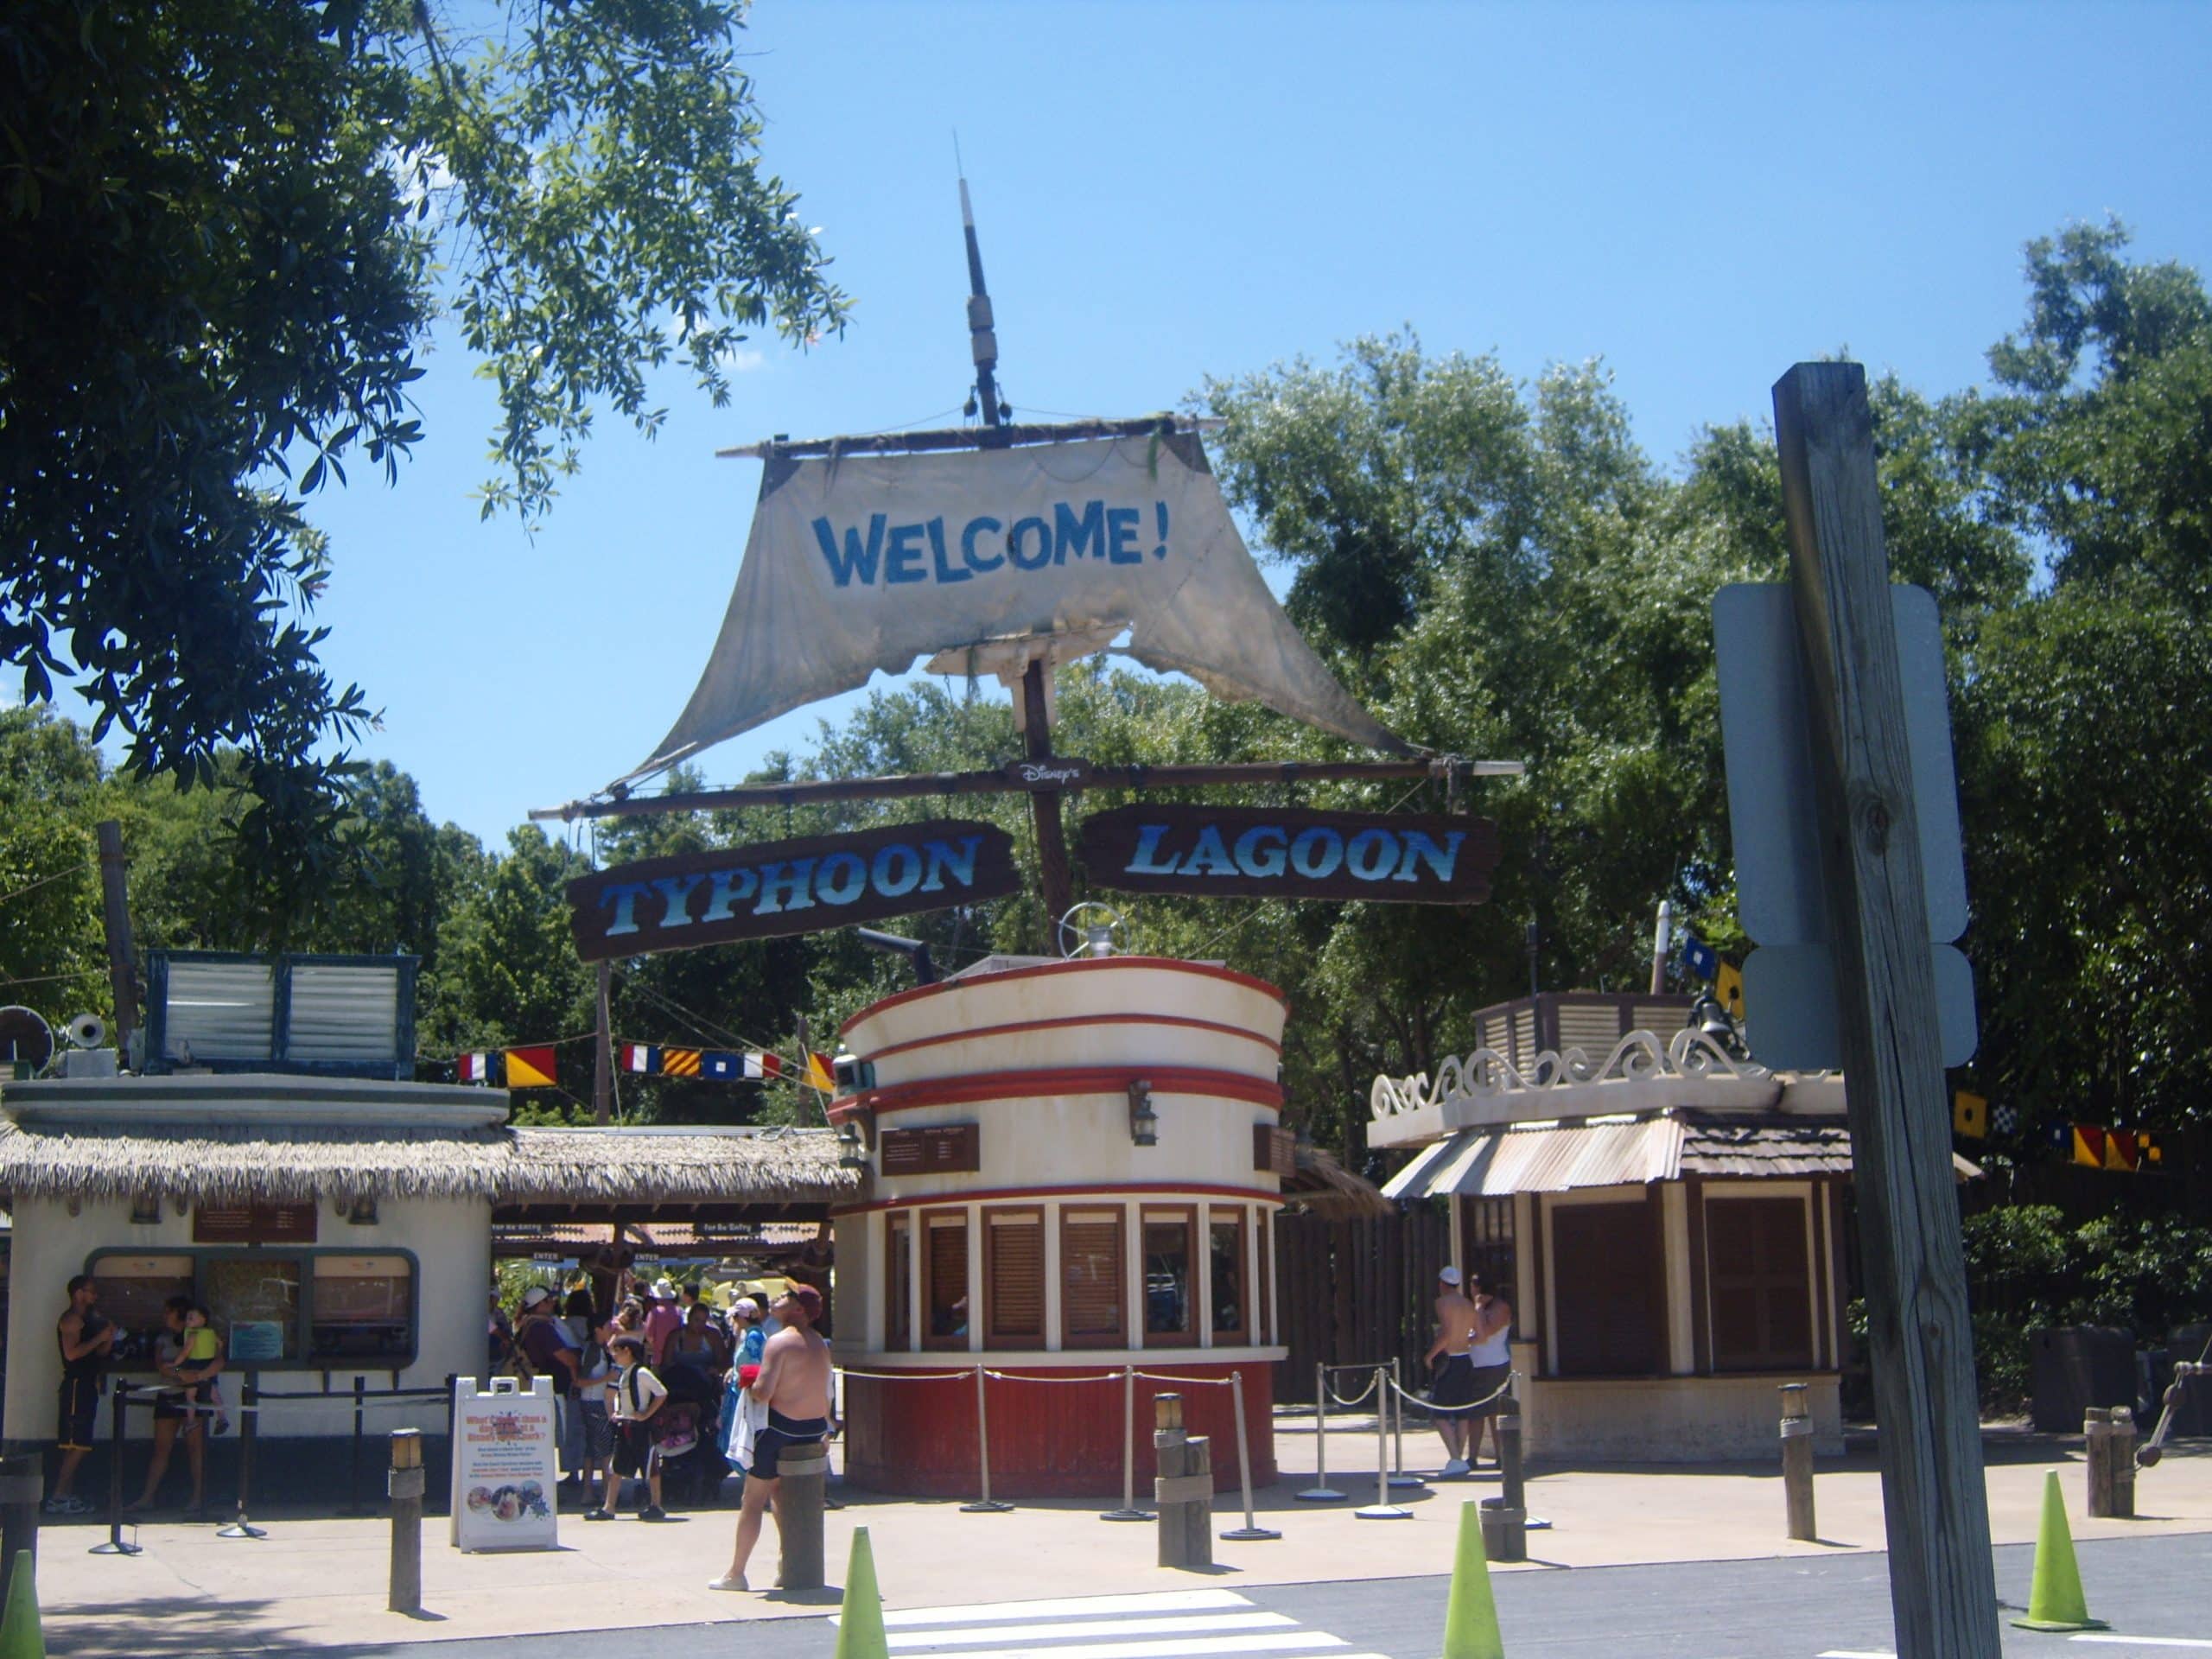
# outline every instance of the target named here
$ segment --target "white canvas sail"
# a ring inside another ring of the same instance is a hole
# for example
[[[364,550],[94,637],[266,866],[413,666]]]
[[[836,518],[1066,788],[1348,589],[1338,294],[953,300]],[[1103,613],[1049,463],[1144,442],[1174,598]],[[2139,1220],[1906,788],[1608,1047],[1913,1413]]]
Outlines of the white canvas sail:
[[[969,658],[987,672],[1037,656],[1056,662],[1103,648],[1127,632],[1126,652],[1154,669],[1185,672],[1224,699],[1254,699],[1319,728],[1392,754],[1412,753],[1343,690],[1276,604],[1236,530],[1195,434],[1077,439],[1004,448],[768,461],[742,564],[715,647],[688,705],[662,743],[624,782],[648,776],[790,709],[864,684],[874,672],[900,673],[925,657],[945,670]]]

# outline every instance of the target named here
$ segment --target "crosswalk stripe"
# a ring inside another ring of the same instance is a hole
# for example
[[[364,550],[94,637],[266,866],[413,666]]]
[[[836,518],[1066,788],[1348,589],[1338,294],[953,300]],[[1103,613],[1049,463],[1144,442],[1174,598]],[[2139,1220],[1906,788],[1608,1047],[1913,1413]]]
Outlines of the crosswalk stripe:
[[[939,1630],[925,1629],[890,1635],[888,1643],[893,1649],[920,1649],[979,1643],[1107,1637],[1128,1637],[1291,1627],[1297,1621],[1279,1612],[1252,1611],[1230,1613],[1160,1616],[1149,1618],[1070,1619],[1026,1624],[991,1624]]]
[[[2128,1636],[2116,1633],[2084,1633],[2070,1637],[2071,1641],[2104,1643],[2202,1649],[2212,1649],[2212,1639]]]
[[[1253,1607],[1249,1599],[1234,1592],[1221,1590],[1195,1590],[963,1605],[886,1613],[884,1621],[887,1628],[1034,1620],[1071,1616],[1177,1612]]]
[[[1818,1659],[1897,1659],[1897,1655],[1889,1650],[1866,1650],[1834,1649],[1827,1650],[1818,1656]]]
[[[1054,1645],[1045,1648],[1008,1648],[965,1650],[960,1659],[1203,1659],[1207,1656],[1347,1648],[1349,1644],[1342,1638],[1318,1630],[1262,1635],[1236,1635]]]

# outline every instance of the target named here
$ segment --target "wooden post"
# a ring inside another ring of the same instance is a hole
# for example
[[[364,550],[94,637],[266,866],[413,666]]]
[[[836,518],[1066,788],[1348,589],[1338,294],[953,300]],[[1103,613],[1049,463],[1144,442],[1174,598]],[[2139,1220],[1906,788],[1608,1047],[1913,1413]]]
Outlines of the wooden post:
[[[1040,886],[1046,911],[1046,954],[1058,953],[1058,922],[1072,906],[1072,880],[1061,813],[1061,798],[1058,791],[1033,791],[1030,798],[1039,862]],[[1041,760],[1051,757],[1051,733],[1045,689],[1046,664],[1040,658],[1028,662],[1022,683],[1023,732],[1027,758]]]
[[[0,1458],[0,1561],[12,1564],[21,1552],[29,1551],[35,1566],[40,1507],[44,1493],[41,1459],[35,1453]]]
[[[1813,1428],[1806,1397],[1808,1386],[1800,1382],[1779,1385],[1782,1397],[1781,1438],[1783,1477],[1786,1509],[1786,1535],[1794,1541],[1814,1541],[1818,1538],[1814,1491]]]
[[[122,1068],[130,1069],[130,1044],[139,1022],[132,938],[128,908],[127,873],[119,822],[107,819],[95,825],[102,881],[103,916],[115,1018],[114,1039]]]
[[[596,1025],[594,1082],[594,1121],[596,1127],[607,1127],[613,1120],[613,1071],[611,1033],[611,960],[601,959],[596,963]]]
[[[1501,1475],[1501,1495],[1482,1501],[1480,1511],[1486,1558],[1492,1561],[1516,1562],[1527,1560],[1527,1516],[1521,1452],[1521,1420],[1516,1413],[1503,1413],[1495,1419]]]
[[[822,1589],[825,1582],[823,1530],[828,1456],[827,1445],[819,1443],[791,1448],[779,1457],[779,1478],[775,1505],[780,1548],[779,1588],[787,1591],[808,1591]]]
[[[1158,1565],[1169,1567],[1194,1568],[1212,1567],[1211,1519],[1213,1485],[1208,1440],[1189,1437],[1184,1426],[1181,1395],[1165,1393],[1155,1395],[1155,1504],[1158,1513]]]
[[[1998,1659],[1999,1639],[1964,1273],[1923,875],[1865,371],[1854,363],[1798,364],[1774,388],[1777,446],[1810,715],[1827,893],[1833,924],[1840,1034],[1861,1236],[1896,1639],[1900,1659]]]
[[[406,1427],[391,1432],[388,1494],[391,1501],[388,1608],[392,1611],[413,1616],[421,1612],[422,1578],[422,1522],[426,1481],[419,1431]]]

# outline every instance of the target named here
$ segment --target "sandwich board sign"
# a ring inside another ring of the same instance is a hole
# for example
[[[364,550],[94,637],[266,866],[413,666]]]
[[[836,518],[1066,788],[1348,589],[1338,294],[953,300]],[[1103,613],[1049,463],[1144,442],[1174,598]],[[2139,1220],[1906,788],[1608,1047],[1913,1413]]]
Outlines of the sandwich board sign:
[[[556,1548],[557,1433],[550,1378],[537,1376],[526,1391],[512,1377],[492,1377],[488,1389],[470,1376],[455,1379],[450,1503],[450,1544],[465,1552]]]

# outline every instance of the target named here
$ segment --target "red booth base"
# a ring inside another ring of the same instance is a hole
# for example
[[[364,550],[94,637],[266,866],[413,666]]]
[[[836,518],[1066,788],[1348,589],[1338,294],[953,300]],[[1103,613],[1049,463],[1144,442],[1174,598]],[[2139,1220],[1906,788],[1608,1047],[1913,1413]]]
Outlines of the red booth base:
[[[1071,1357],[1065,1367],[994,1365],[985,1355],[989,1478],[993,1497],[1119,1497],[1123,1490],[1125,1406],[1122,1373]],[[863,1356],[843,1382],[844,1478],[861,1489],[901,1496],[975,1498],[981,1493],[977,1391],[973,1368],[949,1376],[940,1370],[889,1380]],[[1187,1430],[1211,1441],[1216,1489],[1236,1490],[1239,1478],[1230,1374],[1242,1373],[1252,1480],[1256,1488],[1275,1480],[1272,1437],[1273,1362],[1200,1363],[1161,1353],[1148,1357],[1135,1379],[1135,1482],[1139,1502],[1148,1505],[1154,1472],[1153,1441],[1155,1393],[1180,1394]]]

